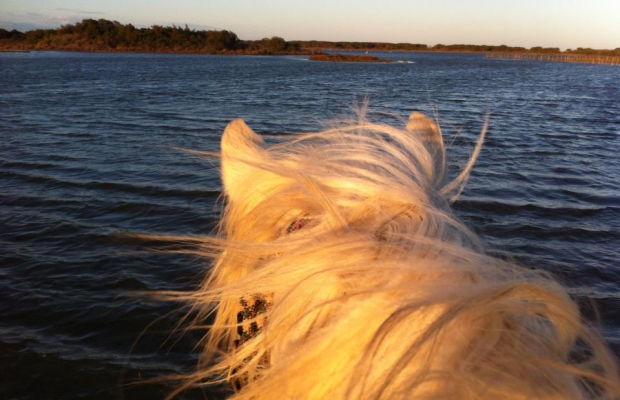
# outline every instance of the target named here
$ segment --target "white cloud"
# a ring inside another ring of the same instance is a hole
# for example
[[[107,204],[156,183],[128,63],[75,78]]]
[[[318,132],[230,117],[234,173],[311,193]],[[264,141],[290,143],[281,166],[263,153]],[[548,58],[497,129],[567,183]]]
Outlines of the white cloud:
[[[89,15],[104,15],[105,13],[97,11],[69,10],[68,9],[57,9],[54,11],[69,11],[67,12],[60,12],[53,14],[46,14],[31,12],[20,14],[10,13],[7,20],[0,20],[0,28],[8,30],[15,29],[22,32],[37,29],[57,28],[66,24],[74,24],[83,20]]]
[[[55,11],[66,11],[79,14],[90,15],[105,15],[105,13],[104,12],[96,11],[89,11],[74,9],[60,8],[56,8]]]

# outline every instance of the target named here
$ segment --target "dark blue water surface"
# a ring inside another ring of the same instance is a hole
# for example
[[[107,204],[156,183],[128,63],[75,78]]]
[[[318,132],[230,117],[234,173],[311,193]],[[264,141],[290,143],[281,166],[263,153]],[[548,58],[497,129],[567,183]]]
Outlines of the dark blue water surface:
[[[216,203],[221,188],[216,165],[176,149],[218,150],[221,135],[227,122],[240,116],[261,134],[286,135],[320,129],[327,120],[352,117],[351,107],[369,96],[371,110],[407,116],[412,110],[438,114],[457,166],[465,160],[488,111],[490,115],[490,134],[457,211],[480,234],[493,252],[557,273],[582,299],[594,298],[602,314],[605,334],[620,355],[620,82],[620,69],[616,66],[485,60],[479,55],[443,54],[382,54],[414,63],[382,64],[309,63],[304,57],[269,57],[32,52],[0,56],[0,399],[159,399],[172,389],[158,382],[131,386],[131,382],[191,370],[197,361],[196,334],[180,336],[174,327],[183,314],[181,306],[135,295],[137,291],[195,289],[204,273],[204,262],[192,258],[144,251],[145,244],[120,237],[125,232],[180,234],[208,234],[218,218]],[[201,393],[187,393],[184,398],[203,398]]]

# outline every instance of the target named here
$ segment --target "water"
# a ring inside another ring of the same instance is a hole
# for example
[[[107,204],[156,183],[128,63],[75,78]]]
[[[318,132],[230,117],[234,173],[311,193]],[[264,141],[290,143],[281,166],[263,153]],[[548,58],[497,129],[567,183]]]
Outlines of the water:
[[[620,246],[620,69],[614,66],[484,60],[481,55],[395,53],[378,55],[413,61],[407,64],[346,64],[309,62],[302,57],[268,57],[65,53],[0,54],[0,397],[13,399],[74,398],[105,399],[163,399],[172,388],[157,382],[131,386],[130,382],[191,370],[196,363],[195,335],[180,336],[173,328],[183,314],[180,306],[136,295],[136,291],[187,290],[196,288],[206,269],[200,259],[143,252],[144,244],[120,238],[123,232],[182,234],[208,234],[218,218],[216,203],[221,188],[216,167],[177,148],[216,150],[227,121],[242,116],[258,133],[281,136],[320,129],[327,120],[352,117],[351,106],[369,97],[372,110],[406,116],[413,110],[438,113],[457,165],[465,160],[488,111],[491,116],[490,134],[466,190],[455,210],[480,234],[493,252],[553,271],[581,297],[595,299],[601,311],[607,337],[620,355]],[[184,398],[203,398],[202,393],[189,393]]]

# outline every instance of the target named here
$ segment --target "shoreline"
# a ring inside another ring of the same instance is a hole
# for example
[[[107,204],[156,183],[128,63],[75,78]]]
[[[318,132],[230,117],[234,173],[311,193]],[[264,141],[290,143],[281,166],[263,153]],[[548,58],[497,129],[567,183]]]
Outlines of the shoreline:
[[[527,54],[548,56],[553,55],[561,56],[576,55],[591,57],[620,57],[620,47],[611,50],[586,48],[567,49],[563,51],[558,47],[548,47],[536,46],[528,48],[521,46],[474,44],[436,44],[432,46],[420,43],[399,43],[356,41],[287,40],[277,36],[268,37],[258,40],[242,40],[234,32],[227,30],[195,30],[174,25],[170,26],[154,25],[148,28],[137,28],[130,23],[125,24],[104,19],[85,19],[74,24],[65,24],[57,28],[41,29],[34,29],[24,32],[0,28],[0,52],[59,51],[107,53],[182,54],[247,55],[270,55],[307,56],[345,52],[374,53],[385,54],[397,52],[401,54],[406,53],[482,54],[491,55],[499,53],[506,54]]]
[[[206,51],[202,52],[198,51],[158,50],[103,49],[99,50],[91,49],[64,49],[60,48],[40,49],[8,48],[0,48],[0,53],[64,52],[69,53],[91,53],[126,54],[199,55],[230,56],[309,56],[333,56],[335,51],[351,53],[379,53],[383,54],[396,53],[474,54],[484,55],[485,60],[522,60],[554,62],[563,62],[608,65],[620,65],[620,56],[587,55],[575,53],[552,53],[518,52],[459,50],[434,50],[428,49],[402,50],[380,50],[351,48],[347,49],[339,48],[310,48],[300,51],[286,52],[288,51],[271,52],[232,50],[227,50],[212,52]],[[326,59],[315,61],[326,62],[348,62],[343,60],[332,60]],[[344,57],[356,57],[365,56],[360,54],[351,55],[345,54]],[[380,63],[388,63],[394,60],[381,60]],[[360,62],[368,62],[366,59]]]
[[[222,51],[212,52],[206,51],[202,52],[198,51],[186,51],[172,50],[168,51],[164,50],[155,50],[151,51],[144,49],[137,50],[123,49],[77,49],[55,48],[44,49],[38,48],[29,49],[17,48],[0,48],[0,53],[17,53],[40,52],[63,52],[86,53],[110,53],[114,54],[118,53],[129,54],[175,54],[198,55],[215,55],[266,56],[288,56],[293,55],[304,56],[319,55],[325,53],[308,51],[296,52],[253,52],[231,51]]]
[[[59,48],[39,49],[0,48],[0,53],[5,52],[14,52],[19,53],[52,51],[59,52],[92,53],[124,53],[147,54],[177,54],[200,55],[213,55],[268,56],[305,56],[331,54],[323,51],[365,52],[374,53],[434,53],[457,54],[506,54],[506,52],[496,51],[440,50],[433,50],[429,49],[423,50],[384,50],[368,49],[346,48],[307,48],[308,51],[294,52],[274,52],[270,53],[234,51],[203,52],[197,51],[184,51],[174,50],[168,51],[156,50],[152,51],[146,50],[135,50],[121,49],[123,50],[109,49],[96,50],[90,49],[65,49]],[[541,54],[546,55],[565,54],[569,55],[573,53],[539,53],[515,52],[509,54]]]

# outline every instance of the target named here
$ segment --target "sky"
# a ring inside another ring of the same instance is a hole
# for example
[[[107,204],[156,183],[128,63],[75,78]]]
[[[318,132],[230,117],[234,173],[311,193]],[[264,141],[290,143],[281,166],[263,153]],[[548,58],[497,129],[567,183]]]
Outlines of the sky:
[[[401,42],[429,44],[481,44],[531,47],[535,46],[569,48],[586,47],[611,49],[620,47],[620,0],[323,0],[81,0],[0,0],[0,28],[24,31],[36,28],[53,28],[87,18],[115,20],[141,27],[155,25],[187,25],[193,29],[225,29],[233,31],[242,39],[260,39],[264,37],[279,36],[289,40],[303,40]]]

